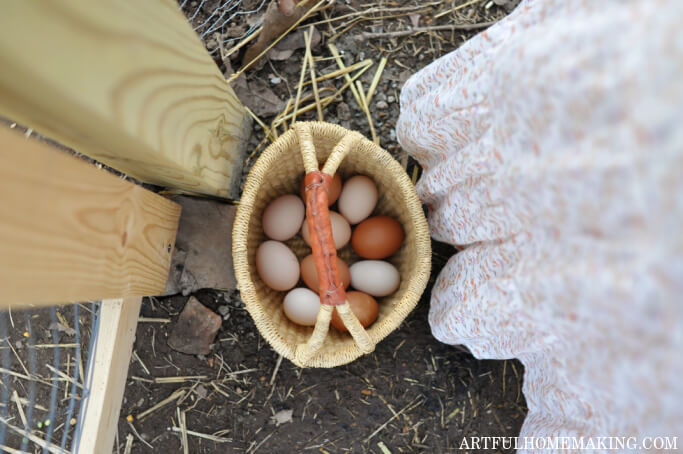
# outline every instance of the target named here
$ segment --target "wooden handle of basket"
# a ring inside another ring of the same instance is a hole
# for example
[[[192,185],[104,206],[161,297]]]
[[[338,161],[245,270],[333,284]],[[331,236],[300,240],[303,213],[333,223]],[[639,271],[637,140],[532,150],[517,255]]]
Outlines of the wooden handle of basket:
[[[350,134],[342,139],[332,151],[322,171],[320,172],[309,125],[295,122],[294,128],[299,136],[299,143],[306,172],[305,185],[306,210],[310,242],[319,279],[319,291],[321,306],[313,333],[307,343],[299,345],[296,355],[298,365],[305,365],[312,356],[321,348],[328,331],[332,312],[336,309],[345,325],[361,350],[366,353],[373,351],[375,346],[355,315],[350,309],[337,264],[337,256],[329,214],[328,195],[333,175],[343,159],[355,143],[362,137],[358,134]]]

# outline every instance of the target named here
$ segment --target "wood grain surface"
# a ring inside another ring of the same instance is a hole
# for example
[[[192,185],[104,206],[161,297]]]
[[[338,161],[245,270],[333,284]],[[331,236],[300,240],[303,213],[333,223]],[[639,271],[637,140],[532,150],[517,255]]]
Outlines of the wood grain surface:
[[[3,3],[0,18],[0,115],[7,117],[143,181],[193,192],[236,198],[244,149],[250,130],[250,118],[192,28],[172,0],[96,2],[86,0],[44,1],[26,0]]]
[[[53,147],[33,139],[26,139],[21,133],[0,126],[0,274],[0,308],[19,303],[60,303],[117,297],[160,294],[165,290],[180,212],[179,205]]]
[[[75,443],[74,453],[78,454],[111,453],[113,449],[120,411],[125,389],[126,379],[134,342],[141,302],[141,297],[125,298],[102,301],[97,339],[93,349],[94,355],[88,373],[89,380],[86,386],[89,390],[82,403],[78,420],[80,425],[80,437]]]

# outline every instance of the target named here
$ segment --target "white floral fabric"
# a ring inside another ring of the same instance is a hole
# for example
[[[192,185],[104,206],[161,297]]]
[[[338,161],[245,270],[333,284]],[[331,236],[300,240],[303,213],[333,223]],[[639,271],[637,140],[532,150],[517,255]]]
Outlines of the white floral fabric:
[[[523,389],[529,408],[520,436],[532,437],[678,436],[680,450],[683,438],[683,2],[679,0],[524,0],[509,16],[414,75],[403,88],[397,133],[400,143],[425,169],[416,190],[429,208],[429,223],[434,239],[463,247],[440,273],[432,292],[430,319],[433,334],[444,343],[466,345],[478,358],[519,358],[526,367]]]

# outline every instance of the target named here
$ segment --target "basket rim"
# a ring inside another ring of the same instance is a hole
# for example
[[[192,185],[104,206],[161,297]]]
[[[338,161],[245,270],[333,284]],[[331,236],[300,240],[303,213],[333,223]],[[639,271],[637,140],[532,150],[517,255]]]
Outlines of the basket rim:
[[[242,299],[259,332],[270,345],[280,354],[290,360],[294,360],[296,345],[286,341],[279,333],[271,318],[266,315],[257,297],[256,288],[249,271],[247,242],[250,222],[259,188],[267,172],[271,160],[281,152],[280,143],[296,139],[296,131],[290,129],[268,146],[254,164],[247,177],[243,192],[238,205],[232,232],[233,261],[235,274]],[[375,345],[400,326],[404,319],[416,306],[427,285],[431,269],[431,242],[428,225],[419,199],[413,184],[403,168],[386,150],[363,136],[361,142],[373,149],[375,156],[368,159],[376,159],[380,156],[388,157],[388,169],[406,200],[407,209],[413,222],[417,253],[416,263],[411,274],[409,284],[404,296],[394,307],[391,314],[384,321],[383,330],[373,330],[371,338]],[[349,363],[364,354],[354,343],[354,348],[345,355],[320,352],[313,357],[307,367],[333,367]],[[340,139],[351,131],[338,125],[322,122],[300,122],[309,125],[312,134],[316,136],[324,132]],[[390,317],[397,312],[398,316]]]

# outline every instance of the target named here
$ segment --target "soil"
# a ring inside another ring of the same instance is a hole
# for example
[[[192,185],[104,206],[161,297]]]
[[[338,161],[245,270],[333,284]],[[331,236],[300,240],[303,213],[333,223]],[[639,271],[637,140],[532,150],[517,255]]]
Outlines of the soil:
[[[394,453],[409,452],[439,453],[457,451],[464,436],[517,436],[527,411],[522,389],[523,367],[517,360],[497,361],[475,359],[464,347],[441,344],[431,334],[428,323],[429,297],[434,279],[456,249],[435,242],[431,281],[416,310],[369,355],[335,369],[301,369],[278,357],[259,334],[237,293],[205,289],[194,294],[202,303],[225,318],[209,356],[186,355],[168,348],[167,338],[188,297],[145,298],[141,316],[160,320],[139,323],[114,451],[122,454],[128,435],[134,436],[131,453],[182,452],[179,416],[184,415],[190,453],[260,452],[266,453],[318,452],[323,453],[352,452]],[[323,41],[313,49],[313,56],[331,57],[326,45],[331,36],[349,27],[334,40],[348,66],[369,57],[377,63],[382,55],[389,59],[369,109],[380,144],[399,160],[414,179],[419,176],[420,168],[397,144],[395,131],[401,87],[408,77],[432,61],[458,47],[477,31],[428,33],[366,40],[363,32],[385,32],[452,23],[479,23],[503,18],[514,2],[482,1],[434,20],[435,16],[463,2],[407,0],[338,1],[321,15],[315,15],[304,24],[372,8],[376,11],[354,24],[347,20],[317,25]],[[284,62],[265,59],[246,73],[246,80],[270,91],[283,103],[295,95],[304,50],[298,49]],[[23,373],[17,357],[28,367],[35,361],[31,374],[46,378],[54,374],[46,365],[55,363],[54,348],[28,348],[24,314],[15,312],[8,340],[18,352],[10,357],[10,370]],[[372,136],[366,116],[349,90],[323,111],[325,120]],[[54,341],[50,308],[26,312],[32,323],[32,340],[35,344],[74,343],[74,336],[64,331]],[[183,10],[195,28],[204,22],[223,1],[185,1]],[[53,443],[60,438],[67,421],[68,398],[67,381],[61,380],[55,408]],[[216,50],[216,35],[203,38],[222,72],[237,68],[245,49],[224,60]],[[238,36],[259,21],[259,13],[236,16],[224,32],[223,38]],[[263,129],[255,123],[249,149],[251,156],[244,168],[244,175],[267,143]],[[20,397],[28,398],[30,382],[18,377],[5,377],[3,392],[17,390]],[[81,305],[80,324],[85,362],[90,329],[89,305]],[[16,427],[22,424],[15,404],[2,396],[2,411]],[[36,383],[36,404],[49,408],[51,387]],[[66,360],[73,359],[73,348],[63,347],[58,369],[72,376],[73,362],[67,372]],[[332,59],[317,61],[316,71],[322,75],[338,68]],[[184,395],[140,418],[140,413],[154,407],[180,389]],[[57,308],[73,328],[73,306]],[[360,78],[366,91],[375,72],[375,65]],[[9,435],[6,444],[17,449],[22,443],[21,436]],[[190,377],[174,383],[155,383],[159,377]],[[255,9],[262,1],[244,0],[241,10]],[[34,422],[44,420],[47,413],[36,407],[33,415]],[[322,83],[319,87],[341,87],[343,78]],[[315,110],[298,117],[302,120],[317,119]],[[250,97],[249,88],[236,89],[241,97]],[[44,440],[46,427],[34,430]],[[269,125],[274,115],[260,118]],[[239,40],[226,43],[226,51]],[[1,355],[11,351],[5,343]],[[408,12],[395,9],[417,7]]]

